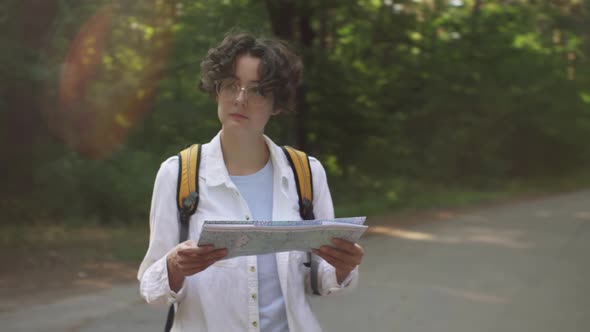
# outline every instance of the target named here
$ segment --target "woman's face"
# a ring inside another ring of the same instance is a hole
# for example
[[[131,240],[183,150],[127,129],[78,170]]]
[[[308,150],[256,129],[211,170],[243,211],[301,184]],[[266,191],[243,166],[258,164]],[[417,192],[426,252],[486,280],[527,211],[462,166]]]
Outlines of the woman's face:
[[[235,71],[235,77],[228,78],[221,82],[217,90],[218,116],[224,130],[228,130],[237,132],[255,134],[262,134],[267,123],[273,112],[273,99],[272,95],[262,95],[257,88],[259,81],[258,69],[260,64],[260,59],[249,55],[243,55],[236,58]]]

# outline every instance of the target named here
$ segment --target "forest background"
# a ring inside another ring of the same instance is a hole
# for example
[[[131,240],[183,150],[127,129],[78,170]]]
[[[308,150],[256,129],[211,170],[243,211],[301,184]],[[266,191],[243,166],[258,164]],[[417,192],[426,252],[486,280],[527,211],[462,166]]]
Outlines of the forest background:
[[[298,95],[297,113],[277,116],[266,130],[276,143],[293,145],[320,159],[326,168],[338,216],[380,214],[469,204],[532,193],[546,193],[584,187],[590,183],[590,150],[588,146],[590,129],[590,0],[300,0],[208,0],[78,1],[74,0],[4,0],[0,6],[0,74],[0,151],[2,155],[0,200],[3,247],[34,242],[60,243],[66,240],[86,241],[101,229],[124,242],[138,229],[144,230],[133,253],[120,254],[136,261],[144,251],[152,186],[160,163],[190,143],[209,141],[219,130],[215,103],[198,89],[201,58],[233,28],[288,40],[297,50],[305,62],[305,81]]]

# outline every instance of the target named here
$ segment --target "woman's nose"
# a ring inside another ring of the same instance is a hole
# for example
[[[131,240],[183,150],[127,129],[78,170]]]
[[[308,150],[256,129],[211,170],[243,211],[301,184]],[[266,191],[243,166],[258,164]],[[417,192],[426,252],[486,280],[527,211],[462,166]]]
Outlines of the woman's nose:
[[[242,88],[240,88],[237,95],[235,100],[237,104],[240,104],[245,106],[247,104],[247,100],[246,89]]]

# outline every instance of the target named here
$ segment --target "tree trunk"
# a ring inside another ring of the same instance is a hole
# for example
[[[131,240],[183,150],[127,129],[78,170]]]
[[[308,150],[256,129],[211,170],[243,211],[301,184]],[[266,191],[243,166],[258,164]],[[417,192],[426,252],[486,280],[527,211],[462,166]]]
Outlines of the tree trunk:
[[[294,2],[289,0],[267,0],[266,5],[271,23],[271,27],[274,35],[281,39],[292,42],[294,39],[294,30],[295,8]],[[278,122],[281,129],[278,141],[284,144],[294,145],[296,141],[296,135],[293,124],[294,115],[288,114],[283,114],[274,120]]]
[[[295,45],[301,45],[303,55],[304,65],[310,66],[312,60],[309,52],[305,51],[311,48],[315,34],[311,26],[311,9],[305,4],[296,7],[295,1],[287,0],[274,1],[268,0],[266,2],[273,32],[278,37],[290,42]],[[306,85],[304,82],[297,92],[297,109],[294,126],[289,128],[288,132],[294,134],[294,138],[289,136],[287,140],[295,143],[296,147],[305,151],[307,150],[307,126],[309,106],[306,100]],[[295,29],[297,22],[299,28],[297,36]],[[282,125],[287,125],[284,121]]]
[[[482,1],[480,0],[475,0],[472,10],[471,21],[472,29],[472,35],[475,36],[477,35],[478,31],[479,16],[481,11]]]
[[[296,141],[298,148],[304,151],[309,151],[307,136],[308,136],[308,124],[310,109],[306,98],[308,85],[304,78],[304,80],[297,93],[297,102],[298,104],[296,118]],[[302,49],[304,65],[309,66],[313,66],[313,59],[311,49],[313,46],[313,41],[315,34],[311,26],[311,22],[312,10],[306,6],[301,8],[300,7],[299,26],[299,36]]]
[[[41,82],[30,74],[20,75],[15,75],[16,79],[10,82],[2,82],[4,104],[2,127],[2,137],[0,141],[0,152],[5,162],[1,163],[0,170],[4,180],[0,190],[4,198],[10,195],[30,193],[34,188],[34,160],[35,140],[41,127],[41,106],[39,100]],[[40,53],[57,11],[57,0],[22,0],[16,2],[9,19],[5,24],[11,28],[9,38],[14,39],[12,44],[22,48],[28,54],[23,54],[29,61],[23,62],[27,68],[22,67],[15,69],[25,73],[30,73],[32,67],[38,65],[40,58]]]

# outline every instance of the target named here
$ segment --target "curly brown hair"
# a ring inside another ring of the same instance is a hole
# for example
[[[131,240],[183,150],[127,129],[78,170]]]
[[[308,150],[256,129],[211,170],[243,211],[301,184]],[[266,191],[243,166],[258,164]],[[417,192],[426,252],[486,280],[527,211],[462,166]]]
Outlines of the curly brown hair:
[[[296,90],[302,80],[303,65],[299,56],[291,49],[287,43],[279,39],[258,37],[248,32],[233,32],[226,35],[222,42],[216,47],[209,50],[205,58],[201,63],[201,79],[199,87],[204,92],[208,93],[211,98],[215,99],[217,86],[221,81],[230,77],[235,73],[235,63],[238,56],[249,55],[260,59],[259,73],[260,81],[259,86],[263,94],[272,94],[274,98],[274,110],[291,111],[295,109]]]

